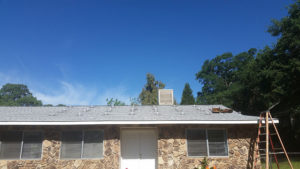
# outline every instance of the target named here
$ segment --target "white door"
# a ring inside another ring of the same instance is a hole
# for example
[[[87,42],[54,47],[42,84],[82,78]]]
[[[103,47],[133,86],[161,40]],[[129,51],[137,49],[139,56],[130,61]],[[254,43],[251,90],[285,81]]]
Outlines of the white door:
[[[156,167],[157,149],[157,140],[156,133],[154,129],[124,129],[121,133],[121,169],[155,169]]]

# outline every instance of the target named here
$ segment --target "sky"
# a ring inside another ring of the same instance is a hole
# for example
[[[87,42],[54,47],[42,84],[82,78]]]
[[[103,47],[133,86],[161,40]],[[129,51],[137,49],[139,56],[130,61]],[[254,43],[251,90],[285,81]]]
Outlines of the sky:
[[[176,100],[180,102],[183,88],[185,83],[190,83],[194,95],[201,90],[201,85],[196,79],[195,74],[200,70],[204,61],[226,52],[237,54],[252,48],[262,49],[265,45],[273,45],[277,40],[266,31],[272,19],[279,19],[287,15],[286,7],[295,1],[289,0],[160,0],[37,0],[0,0],[0,86],[9,83],[19,83],[26,84],[35,96],[46,104],[89,105],[106,105],[106,98],[116,98],[129,104],[130,98],[138,97],[146,81],[146,74],[151,73],[159,80],[166,84],[166,88],[173,89]]]

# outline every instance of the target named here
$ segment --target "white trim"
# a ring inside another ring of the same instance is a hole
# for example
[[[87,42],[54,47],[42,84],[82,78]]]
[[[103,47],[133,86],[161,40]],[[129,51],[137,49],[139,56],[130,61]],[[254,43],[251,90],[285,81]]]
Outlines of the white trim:
[[[58,122],[60,121],[48,122],[0,122],[0,126],[9,125],[117,125],[144,124],[258,124],[258,120],[249,120],[245,121],[72,121],[64,121]],[[274,123],[279,123],[279,120],[274,120]],[[272,121],[268,122],[271,123],[271,122]]]
[[[155,169],[159,168],[158,167],[158,133],[159,135],[157,127],[120,127],[120,149],[119,154],[120,152],[119,156],[120,155],[119,161],[120,163],[119,168],[121,169],[122,165],[121,162],[122,164],[122,144],[123,140],[122,142],[123,134],[124,130],[133,130],[137,131],[142,130],[153,130],[155,132],[156,138],[155,137],[156,141],[156,150],[155,165]]]

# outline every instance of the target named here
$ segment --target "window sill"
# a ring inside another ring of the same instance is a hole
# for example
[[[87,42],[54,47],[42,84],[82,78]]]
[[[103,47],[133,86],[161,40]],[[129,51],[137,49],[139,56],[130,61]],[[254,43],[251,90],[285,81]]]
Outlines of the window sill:
[[[65,161],[70,160],[102,160],[105,158],[103,157],[98,157],[100,158],[96,157],[98,158],[60,158],[59,160]]]
[[[187,156],[187,158],[229,158],[229,156]]]

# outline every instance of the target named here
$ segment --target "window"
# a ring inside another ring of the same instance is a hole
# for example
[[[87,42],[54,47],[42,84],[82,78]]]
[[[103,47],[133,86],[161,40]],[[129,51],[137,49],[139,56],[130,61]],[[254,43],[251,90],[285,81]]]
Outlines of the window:
[[[64,131],[66,132],[62,132],[62,137],[61,154],[61,158],[67,159],[86,158],[99,158],[103,157],[103,131]]]
[[[225,130],[207,130],[208,139],[209,155],[212,156],[226,156],[228,155],[227,148],[227,138]]]
[[[188,152],[190,156],[207,156],[207,147],[206,134],[206,130],[189,130],[187,131],[188,147]]]
[[[36,132],[32,131],[28,132],[16,131],[10,131],[6,132],[3,132],[1,135],[0,157],[0,159],[39,159],[41,158],[42,148],[42,133],[40,132]]]
[[[200,129],[188,129],[187,132],[188,155],[191,156],[227,156],[228,154],[227,139],[226,130],[222,130]]]

